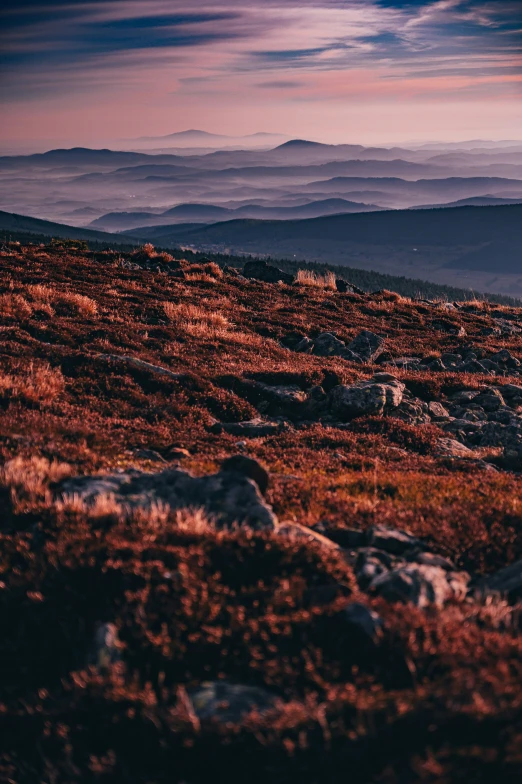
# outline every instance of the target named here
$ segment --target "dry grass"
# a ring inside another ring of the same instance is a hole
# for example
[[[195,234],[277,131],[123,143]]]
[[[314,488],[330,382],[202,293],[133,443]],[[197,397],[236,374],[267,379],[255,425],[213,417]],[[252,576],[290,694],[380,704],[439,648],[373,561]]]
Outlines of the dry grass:
[[[189,451],[180,466],[200,476],[215,471],[223,459],[238,452],[238,436],[212,433],[211,423],[283,416],[290,424],[275,435],[247,440],[243,449],[271,472],[266,499],[280,519],[321,526],[325,535],[342,545],[349,527],[364,529],[377,523],[409,530],[474,575],[488,574],[522,558],[521,474],[450,464],[437,456],[433,447],[441,432],[434,426],[412,426],[389,417],[362,418],[344,430],[326,419],[314,423],[265,400],[251,382],[296,386],[308,392],[333,380],[350,383],[377,370],[337,358],[298,354],[286,347],[285,339],[329,330],[349,340],[363,328],[384,334],[391,357],[456,350],[470,341],[487,353],[505,347],[522,359],[519,336],[482,335],[487,314],[453,310],[447,319],[467,330],[465,339],[428,328],[435,309],[385,293],[352,297],[300,286],[251,285],[183,261],[184,278],[167,278],[144,269],[123,270],[114,260],[50,249],[46,257],[20,248],[18,260],[0,252],[2,391],[0,397],[0,603],[0,709],[2,736],[0,778],[23,784],[39,781],[139,784],[208,784],[210,758],[217,778],[240,784],[247,769],[253,783],[343,784],[349,771],[353,784],[520,781],[522,651],[517,610],[502,602],[467,602],[426,613],[359,593],[344,555],[307,540],[269,533],[219,532],[200,511],[177,513],[159,504],[130,512],[108,494],[89,507],[76,496],[56,501],[54,483],[67,476],[165,468],[137,455],[140,449],[154,450],[168,462],[179,447]],[[179,706],[178,696],[207,680],[224,680],[265,688],[285,703],[273,716],[249,718],[236,728],[196,720]],[[492,383],[482,375],[397,371],[414,395],[444,402],[453,391]],[[121,660],[106,672],[86,670],[86,657],[99,622],[114,624],[120,640]],[[345,620],[344,609],[350,598],[376,611],[384,621],[378,646],[365,645]],[[56,304],[50,292],[81,291],[101,307],[95,324],[77,309]],[[175,376],[93,356],[98,346],[173,370]],[[52,319],[35,318],[44,305],[57,309]]]
[[[23,320],[32,317],[33,309],[25,297],[20,294],[5,293],[0,295],[0,317],[8,319]]]
[[[30,404],[37,404],[41,406],[49,406],[55,402],[57,397],[64,391],[65,383],[60,369],[53,368],[47,363],[39,363],[31,362],[27,364],[18,363],[11,373],[0,372],[0,397],[8,402],[21,401]]]
[[[205,339],[225,338],[229,336],[233,328],[227,317],[217,310],[210,310],[197,305],[182,303],[178,304],[171,302],[164,302],[163,307],[165,314],[170,321],[175,324],[186,333],[194,337]]]
[[[35,456],[30,458],[16,457],[6,463],[0,470],[0,487],[6,490],[9,494],[14,514],[22,514],[28,511],[34,512],[43,505],[51,505],[50,486],[55,483],[71,475],[72,470],[70,465]]]
[[[26,286],[26,290],[35,308],[64,306],[73,308],[75,312],[79,315],[87,317],[95,317],[98,312],[98,307],[96,302],[91,298],[69,290],[57,288],[40,284]]]
[[[336,278],[334,272],[327,272],[323,274],[314,272],[309,270],[297,270],[296,282],[303,285],[336,291]]]

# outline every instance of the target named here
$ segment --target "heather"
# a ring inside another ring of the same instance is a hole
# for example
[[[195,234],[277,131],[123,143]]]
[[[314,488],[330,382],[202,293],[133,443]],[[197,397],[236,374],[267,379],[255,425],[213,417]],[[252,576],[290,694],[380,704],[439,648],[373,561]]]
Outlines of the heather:
[[[62,248],[7,245],[0,255],[0,483],[1,731],[0,770],[7,780],[69,782],[195,782],[218,781],[386,782],[518,781],[522,768],[520,587],[495,593],[487,580],[522,559],[518,414],[521,311],[512,305],[475,300],[456,304],[415,299],[390,292],[337,291],[334,273],[309,269],[291,283],[260,281],[209,259],[177,259],[148,245],[136,252]],[[208,478],[208,494],[221,492],[225,460],[239,454],[260,464],[240,487],[277,521],[271,526],[227,525],[204,503],[175,508],[141,487],[145,477],[167,472],[165,482]],[[421,550],[428,569],[445,569],[466,587],[438,601],[403,602],[384,591],[382,579],[397,569],[408,576]],[[248,689],[255,710],[227,713],[223,707],[210,711],[206,683],[214,689]],[[113,477],[115,491],[87,499],[75,477]],[[362,331],[383,339],[364,359],[353,349]],[[400,550],[389,548],[382,531],[407,531]],[[118,488],[121,476],[136,484],[133,496]],[[369,573],[382,562],[386,568],[375,583]]]

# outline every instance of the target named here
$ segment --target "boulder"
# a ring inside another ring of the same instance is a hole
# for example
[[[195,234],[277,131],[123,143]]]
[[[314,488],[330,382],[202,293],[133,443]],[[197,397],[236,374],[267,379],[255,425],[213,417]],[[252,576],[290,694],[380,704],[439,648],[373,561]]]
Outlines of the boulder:
[[[333,333],[325,332],[320,334],[313,340],[313,353],[319,356],[325,357],[328,356],[339,356],[346,348],[345,343],[337,338]]]
[[[245,278],[258,280],[269,283],[275,283],[282,282],[290,285],[294,280],[294,276],[281,270],[274,266],[267,264],[265,261],[259,260],[248,261],[244,266],[243,275]]]
[[[264,469],[257,462],[240,455],[226,461],[218,473],[197,477],[186,471],[176,468],[169,468],[157,473],[149,473],[132,470],[118,474],[77,476],[63,480],[57,487],[57,497],[75,497],[91,507],[101,497],[111,495],[126,513],[138,508],[149,509],[160,502],[174,510],[203,509],[216,523],[217,527],[228,527],[238,524],[256,530],[274,530],[277,525],[277,519],[272,510],[266,503],[261,494],[266,488],[268,477]]]
[[[381,382],[374,380],[383,374],[379,375],[373,379],[350,386],[342,385],[333,388],[329,396],[329,402],[332,413],[344,422],[360,416],[380,415],[394,410],[402,402],[405,385],[389,374],[384,374],[391,379]]]
[[[505,405],[502,395],[498,389],[491,387],[482,391],[474,398],[473,403],[482,407],[487,412],[497,411],[501,406]]]
[[[371,592],[386,599],[391,602],[412,603],[421,609],[433,604],[438,607],[442,607],[450,598],[465,599],[470,575],[464,572],[448,572],[441,567],[421,564],[409,564],[377,576],[368,587]]]
[[[449,416],[448,410],[440,403],[435,401],[428,402],[428,411],[431,417],[435,419],[445,418]]]
[[[312,353],[314,346],[314,341],[309,338],[305,336],[295,345],[294,350],[300,353]]]
[[[466,446],[455,439],[447,438],[439,438],[435,450],[435,454],[442,457],[459,458],[467,458],[474,457],[473,451]]]
[[[382,353],[385,340],[384,338],[368,330],[362,330],[347,346],[348,349],[359,356],[364,362],[371,362],[376,360],[378,356]]]
[[[250,714],[255,713],[261,715],[275,706],[277,697],[263,688],[239,684],[235,684],[225,681],[210,681],[201,683],[198,687],[187,690],[187,694],[197,718],[201,720],[212,720],[226,724],[230,723],[236,724]]]

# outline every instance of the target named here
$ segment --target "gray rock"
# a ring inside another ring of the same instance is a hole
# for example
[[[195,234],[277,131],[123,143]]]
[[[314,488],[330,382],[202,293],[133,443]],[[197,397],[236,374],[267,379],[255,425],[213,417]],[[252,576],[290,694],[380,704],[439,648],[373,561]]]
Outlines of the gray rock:
[[[391,360],[386,364],[402,369],[416,369],[419,365],[421,361],[420,358],[412,357],[399,357]]]
[[[106,354],[96,354],[95,358],[103,359],[110,362],[121,362],[124,364],[140,369],[149,371],[159,375],[166,376],[175,380],[179,380],[187,378],[187,374],[183,373],[175,373],[167,369],[128,355]]]
[[[344,609],[344,618],[347,625],[354,630],[362,635],[368,641],[374,644],[378,642],[383,635],[384,623],[380,616],[375,612],[361,603],[356,602],[352,602]]]
[[[495,362],[502,363],[506,365],[506,367],[516,369],[521,366],[521,362],[516,358],[507,350],[507,349],[503,349],[498,352],[490,356],[490,359]]]
[[[351,386],[340,385],[332,389],[329,396],[330,410],[342,421],[347,421],[360,416],[378,415],[392,411],[402,402],[405,385],[395,379],[384,383],[377,383],[372,380],[358,383]]]
[[[106,669],[120,660],[120,654],[121,646],[115,624],[106,622],[104,623],[99,623],[96,627],[91,648],[88,653],[87,660],[87,664],[102,670]]]
[[[418,564],[408,564],[376,577],[370,585],[369,590],[391,602],[411,603],[422,609],[432,604],[441,608],[448,600],[453,598],[462,599],[466,597],[469,575],[463,572],[447,572],[442,567]]]
[[[494,318],[493,320],[496,324],[501,330],[503,334],[508,334],[508,335],[521,333],[522,329],[521,329],[513,324],[508,320],[500,318]]]
[[[314,346],[314,341],[307,337],[303,337],[296,345],[294,349],[296,352],[303,353],[312,353]]]
[[[428,402],[428,410],[431,417],[435,419],[442,418],[449,416],[448,410],[440,403],[435,401]]]
[[[254,713],[261,715],[275,707],[277,700],[275,696],[263,688],[232,683],[225,681],[209,681],[186,691],[198,720],[214,720],[220,723],[238,723],[248,715]]]
[[[421,544],[420,540],[408,532],[397,529],[393,529],[382,526],[376,526],[369,529],[368,536],[370,545],[393,555],[402,555],[409,551],[419,547]]]
[[[450,400],[455,404],[465,404],[470,402],[476,397],[480,394],[478,390],[464,390],[454,394],[450,396]],[[521,391],[522,394],[522,388]]]
[[[295,385],[270,385],[260,382],[254,381],[251,386],[260,393],[268,401],[287,406],[304,403],[307,398],[307,392]]]
[[[456,366],[455,368],[458,372],[478,374],[486,374],[486,375],[490,373],[484,365],[476,359],[469,359]]]
[[[399,406],[394,409],[392,413],[393,417],[400,419],[410,424],[423,424],[430,423],[432,419],[429,413],[427,404],[416,398],[411,399],[403,399]]]
[[[329,332],[325,332],[318,335],[313,342],[313,353],[319,356],[339,356],[346,348],[346,344],[340,340],[333,334]]]
[[[477,445],[485,447],[488,446],[501,446],[512,449],[517,449],[522,443],[522,427],[520,423],[506,425],[495,422],[487,422],[482,427],[476,439]]]
[[[264,261],[260,260],[248,261],[244,266],[243,275],[245,278],[258,280],[269,283],[273,283],[282,282],[288,284],[293,283],[294,279],[293,275],[284,272],[278,268],[268,264]]]
[[[455,439],[447,438],[440,438],[436,446],[435,451],[436,454],[443,457],[458,458],[465,458],[474,457],[473,451],[469,448]]]
[[[266,436],[276,434],[282,430],[282,423],[278,422],[270,422],[264,421],[257,417],[256,419],[234,423],[215,423],[210,427],[210,431],[214,433],[219,434],[223,432],[229,434],[246,438],[253,438]]]
[[[481,391],[479,395],[473,400],[473,403],[482,407],[487,412],[492,412],[497,410],[504,405],[504,400],[499,390],[492,387],[490,387],[485,390]]]
[[[232,470],[227,470],[225,465],[218,473],[196,478],[190,473],[177,468],[169,468],[157,473],[149,473],[134,471],[109,475],[79,476],[63,480],[57,487],[57,497],[77,497],[89,506],[94,504],[99,497],[110,495],[126,512],[138,508],[148,508],[160,502],[174,510],[187,509],[204,509],[220,528],[238,524],[254,529],[274,530],[277,525],[277,518],[262,497],[259,485],[236,467]],[[246,460],[244,456],[236,456]]]
[[[363,330],[346,346],[349,350],[360,356],[363,361],[368,362],[374,361],[379,355],[383,351],[385,339],[368,330]]]
[[[388,572],[395,564],[395,559],[388,554],[375,548],[368,547],[366,548],[361,548],[357,554],[354,566],[355,573],[359,587],[365,591],[371,583],[379,576]]]
[[[455,353],[445,352],[441,354],[441,360],[446,367],[450,367],[459,363],[462,361],[462,355]]]

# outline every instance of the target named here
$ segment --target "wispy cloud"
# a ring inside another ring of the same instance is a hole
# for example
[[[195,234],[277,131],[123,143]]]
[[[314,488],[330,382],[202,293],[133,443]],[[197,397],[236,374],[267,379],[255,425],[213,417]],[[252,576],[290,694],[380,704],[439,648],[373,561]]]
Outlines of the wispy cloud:
[[[381,100],[410,94],[415,101],[424,90],[423,100],[477,96],[520,96],[522,81],[520,59],[522,52],[522,3],[518,0],[284,0],[228,0],[212,2],[208,0],[159,0],[20,0],[4,2],[0,11],[1,39],[0,60],[0,95],[12,115],[16,107],[48,102],[75,107],[80,99],[113,112],[140,102],[156,107],[179,96],[179,107],[188,112],[203,112],[197,97],[211,93],[231,110],[246,111],[250,91],[264,96],[263,100],[309,101]]]

